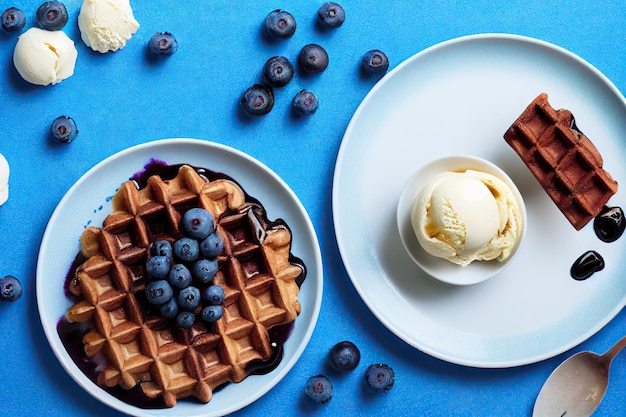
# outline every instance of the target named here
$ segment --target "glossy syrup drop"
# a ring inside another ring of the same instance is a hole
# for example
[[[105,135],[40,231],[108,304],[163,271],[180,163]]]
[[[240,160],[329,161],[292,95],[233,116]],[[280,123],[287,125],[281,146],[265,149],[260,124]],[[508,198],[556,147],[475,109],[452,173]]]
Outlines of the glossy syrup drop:
[[[600,213],[594,220],[593,227],[598,238],[604,242],[610,243],[615,241],[621,237],[626,227],[626,221],[624,218],[624,213],[621,207],[609,207],[605,206]]]
[[[584,253],[575,261],[570,270],[571,277],[580,281],[585,280],[595,273],[604,269],[605,264],[602,256],[595,251],[591,250]]]

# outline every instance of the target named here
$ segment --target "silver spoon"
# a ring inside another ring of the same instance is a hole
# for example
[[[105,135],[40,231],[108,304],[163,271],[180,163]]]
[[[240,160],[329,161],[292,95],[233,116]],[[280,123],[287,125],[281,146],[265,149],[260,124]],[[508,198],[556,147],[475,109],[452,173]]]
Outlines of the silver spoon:
[[[626,335],[602,355],[587,351],[580,352],[567,359],[554,370],[544,384],[535,403],[533,411],[533,417],[588,417],[595,411],[603,398],[607,388],[610,365],[617,354],[621,352],[626,346]]]

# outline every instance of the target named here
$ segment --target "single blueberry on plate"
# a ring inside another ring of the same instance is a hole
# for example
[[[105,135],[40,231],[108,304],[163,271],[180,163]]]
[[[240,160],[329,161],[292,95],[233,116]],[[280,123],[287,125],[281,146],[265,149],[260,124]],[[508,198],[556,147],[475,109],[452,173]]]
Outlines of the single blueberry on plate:
[[[305,385],[304,392],[306,396],[315,401],[321,404],[326,404],[332,397],[332,393],[333,387],[331,382],[326,376],[322,375],[318,375],[309,378]]]
[[[225,294],[223,288],[217,285],[211,285],[204,290],[202,296],[203,300],[206,301],[212,305],[219,305],[223,302]]]
[[[275,87],[282,87],[288,84],[292,79],[294,75],[294,71],[293,67],[287,58],[283,56],[273,56],[266,61],[263,68],[263,77],[267,83]]]
[[[173,259],[173,251],[172,246],[170,242],[166,240],[158,240],[151,243],[149,252],[151,256],[164,256],[168,257],[172,261]]]
[[[64,4],[58,1],[47,1],[39,6],[36,12],[36,19],[41,28],[45,30],[55,31],[63,29],[66,25],[68,21],[68,15],[67,10]]]
[[[272,88],[268,85],[260,84],[255,84],[245,90],[240,99],[240,105],[243,111],[248,114],[258,116],[268,114],[272,109],[274,105],[274,97]]]
[[[265,20],[265,26],[267,31],[273,38],[282,39],[288,39],[295,33],[296,27],[296,22],[294,16],[288,12],[278,9],[268,14]]]
[[[329,66],[329,58],[325,49],[321,46],[317,44],[306,44],[300,51],[298,57],[298,62],[303,71],[310,73],[318,73],[323,71]]]
[[[345,12],[344,8],[340,5],[334,2],[327,2],[322,5],[318,10],[318,20],[322,26],[330,28],[336,28],[340,26],[344,23],[345,19]]]
[[[176,319],[176,324],[181,328],[190,328],[194,323],[196,318],[195,314],[190,311],[182,311],[177,314]]]
[[[214,322],[223,316],[223,309],[221,305],[210,305],[203,308],[201,312],[201,316],[203,320],[210,323]]]
[[[393,387],[395,378],[394,370],[386,364],[373,364],[368,366],[365,372],[364,377],[366,383],[370,388],[376,392],[387,392]]]
[[[2,28],[7,32],[14,32],[22,29],[25,25],[26,21],[26,17],[23,11],[15,7],[10,7],[4,10],[1,16]]]
[[[389,66],[389,62],[387,57],[385,53],[379,50],[371,50],[366,52],[362,58],[361,66],[364,71],[369,74],[379,74],[384,73],[388,70]]]
[[[193,208],[186,211],[183,215],[180,222],[180,227],[183,234],[189,238],[198,239],[204,239],[215,231],[214,219],[210,212],[202,208]]]
[[[295,95],[292,101],[292,108],[295,113],[301,116],[309,116],[314,114],[317,110],[319,106],[319,102],[316,96],[311,90],[303,89]]]
[[[153,278],[162,279],[166,277],[170,271],[171,263],[170,259],[166,256],[158,255],[160,256],[154,256],[149,259],[146,264],[146,268],[148,272]]]
[[[177,289],[182,289],[189,286],[192,282],[192,277],[191,273],[187,267],[183,264],[174,264],[169,271],[167,279],[171,286]]]
[[[199,244],[197,240],[187,237],[182,237],[174,242],[173,251],[175,256],[182,261],[187,262],[193,261],[197,259],[199,255]]]
[[[223,242],[220,236],[217,232],[213,232],[203,240],[200,243],[200,251],[202,255],[207,258],[214,258],[218,257],[221,253],[223,249]]]
[[[196,261],[191,267],[191,271],[194,278],[198,280],[198,282],[205,284],[209,283],[215,276],[218,270],[218,263],[216,259],[207,259],[203,258]]]
[[[176,299],[180,308],[184,310],[191,311],[195,309],[200,303],[201,299],[201,295],[199,289],[193,286],[189,286],[180,290],[180,291]]]
[[[168,302],[172,298],[174,293],[172,288],[168,282],[164,280],[155,280],[148,283],[145,290],[146,296],[149,302],[155,305],[162,305]]]
[[[171,298],[169,301],[159,307],[160,312],[163,317],[169,319],[173,319],[178,315],[179,311],[178,303],[177,302],[176,298]]]
[[[349,341],[342,341],[332,347],[329,353],[329,358],[331,366],[335,369],[341,371],[350,371],[355,369],[358,365],[360,361],[360,352],[356,345]]]
[[[11,275],[7,275],[0,279],[0,301],[13,302],[17,300],[21,297],[23,289],[21,284],[19,280],[15,277]]]
[[[164,32],[158,32],[153,35],[152,36],[149,41],[148,44],[150,51],[157,55],[161,55],[168,56],[172,55],[176,52],[178,47],[178,43],[175,37],[172,33],[166,31]]]
[[[77,126],[75,122],[71,117],[67,116],[58,116],[53,122],[51,126],[51,134],[54,140],[60,143],[67,144],[73,141],[76,137],[78,133]]]

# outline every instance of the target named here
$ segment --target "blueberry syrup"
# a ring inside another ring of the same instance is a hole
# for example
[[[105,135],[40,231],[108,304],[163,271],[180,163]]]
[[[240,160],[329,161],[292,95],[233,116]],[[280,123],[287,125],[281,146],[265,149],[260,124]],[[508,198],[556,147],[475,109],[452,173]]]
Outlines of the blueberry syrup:
[[[575,261],[570,270],[571,277],[580,281],[585,280],[595,273],[604,269],[605,263],[601,255],[595,251],[591,250],[584,253]]]
[[[99,354],[89,358],[85,353],[82,339],[90,329],[88,323],[71,323],[62,317],[57,324],[57,331],[61,341],[72,359],[81,371],[96,384],[99,373],[106,366],[104,358]],[[273,327],[268,331],[270,339],[272,354],[268,360],[264,361],[259,360],[251,362],[246,370],[249,375],[260,375],[269,373],[276,369],[282,360],[284,352],[284,345],[294,328],[294,321],[286,324]],[[105,391],[128,404],[145,409],[155,409],[166,408],[161,397],[151,398],[144,393],[139,385],[129,390],[124,389],[118,386],[112,387],[102,387]],[[171,165],[153,158],[144,168],[144,170],[134,174],[130,179],[140,188],[146,187],[149,176],[158,175],[164,180],[174,179],[182,165]],[[77,268],[87,259],[79,252],[76,256],[66,276],[64,284],[64,294],[73,302],[78,302],[81,298],[75,276]],[[256,214],[261,214],[268,230],[283,228],[290,230],[287,224],[281,219],[270,221],[260,202],[246,193],[246,201],[257,206],[254,210]],[[210,182],[221,178],[238,183],[227,175],[204,168],[194,167],[200,176]],[[302,273],[295,281],[300,288],[306,277],[306,267],[303,261],[290,253],[290,262],[301,268]],[[146,312],[150,310],[150,304],[141,302],[146,305]],[[214,392],[218,391],[223,387],[217,387]],[[198,401],[190,398],[185,401]]]
[[[605,206],[594,220],[593,227],[598,238],[604,242],[610,243],[615,241],[621,237],[626,227],[626,221],[624,218],[624,213],[621,207],[611,207]]]

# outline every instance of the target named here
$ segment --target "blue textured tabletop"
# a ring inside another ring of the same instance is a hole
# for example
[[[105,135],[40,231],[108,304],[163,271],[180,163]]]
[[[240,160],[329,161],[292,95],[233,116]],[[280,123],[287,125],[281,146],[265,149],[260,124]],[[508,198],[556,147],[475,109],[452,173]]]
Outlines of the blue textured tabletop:
[[[77,21],[82,0],[65,0],[70,19],[63,30],[75,43],[78,53],[74,74],[56,85],[43,87],[25,83],[13,64],[13,52],[19,35],[34,25],[39,1],[17,0],[1,7],[16,6],[26,14],[26,27],[18,32],[0,32],[2,128],[0,151],[10,164],[9,199],[0,209],[0,276],[15,275],[23,284],[23,298],[0,306],[0,348],[3,357],[0,375],[0,415],[111,416],[118,413],[85,392],[65,371],[51,350],[40,321],[36,295],[36,269],[40,245],[49,218],[62,197],[81,176],[100,161],[131,146],[163,138],[195,138],[227,145],[256,158],[280,176],[299,198],[310,217],[319,240],[323,262],[324,291],[318,322],[304,353],[284,378],[266,394],[234,415],[314,415],[531,416],[534,401],[545,379],[562,360],[581,349],[602,352],[625,334],[623,311],[586,341],[557,356],[530,364],[500,369],[478,368],[449,363],[412,347],[385,327],[359,297],[342,261],[335,234],[331,197],[337,155],[349,122],[360,104],[381,77],[359,73],[360,58],[367,50],[380,49],[389,56],[390,71],[415,54],[440,42],[467,35],[489,33],[518,34],[558,45],[593,65],[621,91],[626,91],[626,3],[622,1],[438,1],[416,2],[342,0],[347,20],[338,29],[322,30],[315,20],[322,1],[279,2],[257,1],[130,1],[140,27],[122,49],[104,54],[91,50],[82,40]],[[238,101],[244,89],[258,81],[261,68],[270,55],[285,55],[294,62],[301,47],[311,42],[325,46],[331,61],[324,73],[305,77],[297,69],[294,81],[275,91],[275,106],[268,115],[254,118],[241,114]],[[324,371],[328,350],[340,340],[350,340],[361,348],[361,364],[354,372],[333,376],[334,392],[332,401],[320,406],[305,398],[302,390],[308,377]],[[596,416],[624,415],[626,408],[626,358],[615,359],[608,392]],[[396,372],[395,386],[386,394],[372,395],[363,389],[362,378],[367,363],[388,363]],[[292,13],[299,26],[289,40],[273,41],[264,32],[265,15],[279,7]],[[80,133],[71,144],[56,145],[49,136],[50,124],[59,115],[69,115],[76,121]],[[151,36],[157,31],[171,31],[178,40],[178,51],[170,57],[155,60],[146,47]],[[291,98],[303,87],[317,93],[320,108],[310,117],[296,117],[291,111]]]

